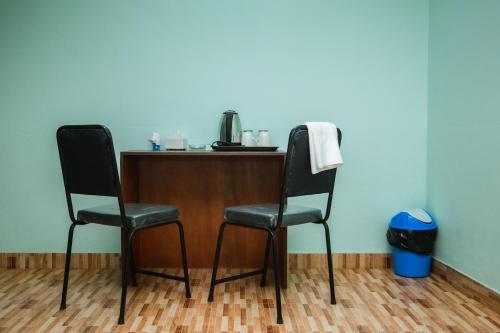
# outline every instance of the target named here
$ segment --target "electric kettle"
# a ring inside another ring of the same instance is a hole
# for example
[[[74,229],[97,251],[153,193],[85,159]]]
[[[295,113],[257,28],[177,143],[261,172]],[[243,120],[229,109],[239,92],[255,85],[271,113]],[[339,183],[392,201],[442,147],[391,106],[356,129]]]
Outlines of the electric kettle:
[[[221,145],[241,145],[241,124],[239,116],[237,112],[232,110],[229,110],[223,113],[219,127],[220,137],[220,141],[216,144]]]

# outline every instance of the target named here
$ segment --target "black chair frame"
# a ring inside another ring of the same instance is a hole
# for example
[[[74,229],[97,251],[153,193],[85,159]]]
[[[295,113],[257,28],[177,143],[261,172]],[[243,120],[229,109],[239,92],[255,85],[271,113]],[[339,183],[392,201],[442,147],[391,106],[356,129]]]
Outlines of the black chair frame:
[[[271,244],[272,246],[273,254],[277,316],[277,324],[283,324],[280,287],[279,264],[279,255],[277,233],[283,222],[283,213],[288,197],[300,195],[289,195],[289,190],[287,186],[291,170],[292,152],[293,154],[295,134],[299,131],[304,131],[306,127],[303,125],[295,127],[291,132],[289,138],[281,191],[278,217],[277,224],[275,228],[236,224],[225,220],[221,225],[219,231],[209,293],[208,298],[208,302],[213,302],[213,298],[215,285],[226,282],[257,275],[261,275],[260,287],[265,287],[268,268],[269,255]],[[265,231],[268,234],[264,256],[263,266],[261,269],[232,276],[217,279],[217,273],[224,232],[226,225],[230,225],[247,228],[252,228]],[[322,224],[324,228],[326,241],[330,292],[330,304],[336,304],[334,288],[334,281],[330,233],[327,222],[330,216],[336,173],[336,169],[326,172],[331,172],[333,177],[329,191],[324,193],[328,193],[328,197],[325,211],[325,215],[322,220],[313,223],[318,224]],[[339,146],[342,138],[341,129],[337,129],[337,135]]]
[[[186,298],[191,298],[186,250],[183,226],[179,220],[158,223],[154,225],[148,225],[141,227],[136,227],[132,228],[127,225],[126,215],[116,161],[111,133],[106,127],[99,125],[67,125],[59,128],[57,132],[57,137],[59,149],[59,153],[63,175],[67,204],[70,218],[72,223],[69,229],[65,264],[63,288],[60,309],[62,310],[66,308],[66,302],[71,262],[72,245],[74,230],[77,225],[84,225],[88,224],[75,218],[72,198],[71,193],[90,195],[97,195],[108,196],[117,198],[120,214],[121,225],[120,227],[126,235],[126,243],[122,248],[122,289],[118,324],[124,324],[128,281],[129,274],[131,275],[133,288],[137,286],[136,274],[138,273],[185,282],[185,294]],[[112,169],[112,180],[114,188],[106,193],[90,193],[87,191],[71,191],[70,181],[67,176],[67,172],[61,147],[62,141],[61,133],[65,130],[80,130],[102,130],[106,136],[106,143]],[[180,240],[184,276],[182,277],[145,270],[137,270],[134,264],[132,246],[133,238],[136,232],[144,229],[167,225],[176,224],[178,228]]]

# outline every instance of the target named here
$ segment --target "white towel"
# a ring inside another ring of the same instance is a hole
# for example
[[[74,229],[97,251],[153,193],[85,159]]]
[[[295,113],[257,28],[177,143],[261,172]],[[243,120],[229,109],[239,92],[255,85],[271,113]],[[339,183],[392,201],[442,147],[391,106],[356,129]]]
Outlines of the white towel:
[[[336,168],[342,165],[343,161],[338,142],[336,125],[326,122],[306,122],[305,124],[308,129],[310,156],[311,168],[312,174],[316,174],[322,171]]]

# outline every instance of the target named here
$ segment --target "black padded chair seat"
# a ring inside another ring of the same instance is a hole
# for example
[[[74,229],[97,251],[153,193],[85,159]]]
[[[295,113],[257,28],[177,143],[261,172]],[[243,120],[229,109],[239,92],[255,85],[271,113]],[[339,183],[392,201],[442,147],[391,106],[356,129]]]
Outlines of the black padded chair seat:
[[[179,214],[178,208],[174,206],[136,203],[129,203],[124,205],[127,223],[127,228],[137,228],[151,226],[178,220]],[[97,207],[78,211],[77,220],[87,223],[94,223],[115,226],[121,226],[120,212],[117,205],[105,205]]]
[[[279,204],[259,204],[257,205],[250,205],[230,207],[226,208],[224,212],[225,221],[230,223],[254,226],[275,228],[278,222]],[[282,226],[296,225],[305,223],[318,222],[322,220],[322,213],[320,209],[291,205],[285,205],[283,216]]]

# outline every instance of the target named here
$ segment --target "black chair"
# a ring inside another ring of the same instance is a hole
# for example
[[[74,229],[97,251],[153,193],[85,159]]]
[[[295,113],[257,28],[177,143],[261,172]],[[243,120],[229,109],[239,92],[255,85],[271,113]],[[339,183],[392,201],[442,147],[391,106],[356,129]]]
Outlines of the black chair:
[[[73,233],[76,226],[91,223],[120,227],[125,233],[127,242],[122,251],[122,290],[119,319],[118,324],[124,324],[128,274],[132,276],[132,285],[137,287],[136,272],[185,282],[185,296],[191,298],[183,227],[179,220],[179,209],[174,206],[133,203],[124,205],[123,200],[111,133],[106,127],[98,125],[61,126],[56,133],[69,213],[72,223],[69,230],[62,296],[60,309],[65,309],[72,247]],[[132,252],[132,240],[135,233],[140,230],[165,225],[173,223],[177,224],[180,237],[184,276],[180,277],[149,271],[135,269]],[[111,205],[102,206],[91,209],[79,210],[75,219],[71,194],[77,194],[116,197],[118,202],[118,207]]]
[[[295,128],[290,133],[281,193],[281,199],[279,204],[266,204],[239,206],[226,208],[224,212],[224,221],[220,227],[217,244],[208,301],[212,303],[215,285],[241,278],[262,274],[261,281],[261,286],[265,286],[270,248],[272,243],[274,263],[275,286],[277,309],[277,324],[283,324],[281,306],[279,268],[279,258],[277,238],[277,232],[280,227],[309,223],[323,224],[325,230],[328,261],[330,292],[331,304],[335,304],[334,282],[329,228],[327,222],[330,215],[333,192],[336,174],[336,169],[328,170],[313,175],[311,172],[309,146],[308,131],[306,126],[302,125]],[[259,229],[268,232],[267,242],[264,257],[264,265],[262,269],[233,276],[217,279],[217,270],[225,226],[229,225]],[[328,197],[325,215],[323,218],[321,209],[288,205],[286,204],[287,198],[322,193],[328,193]],[[337,129],[339,145],[341,140],[341,131]]]

